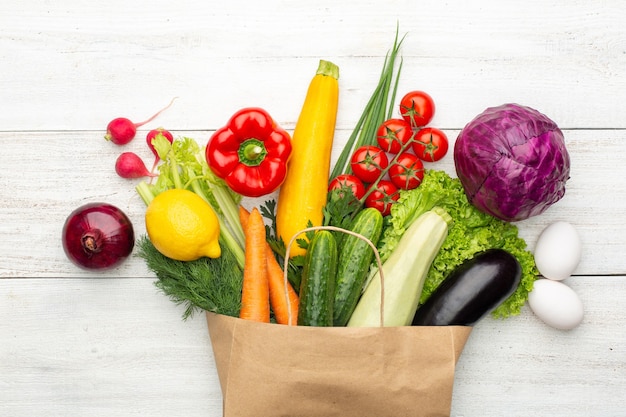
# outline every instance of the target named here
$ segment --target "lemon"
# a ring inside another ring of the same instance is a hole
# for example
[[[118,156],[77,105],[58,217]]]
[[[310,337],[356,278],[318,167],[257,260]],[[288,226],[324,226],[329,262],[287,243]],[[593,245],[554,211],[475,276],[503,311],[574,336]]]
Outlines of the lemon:
[[[145,221],[148,237],[158,251],[169,258],[182,261],[191,261],[203,257],[218,258],[221,254],[221,249],[218,242],[220,231],[219,221],[211,206],[198,195],[188,190],[180,189],[170,189],[159,194],[153,199],[146,210]]]

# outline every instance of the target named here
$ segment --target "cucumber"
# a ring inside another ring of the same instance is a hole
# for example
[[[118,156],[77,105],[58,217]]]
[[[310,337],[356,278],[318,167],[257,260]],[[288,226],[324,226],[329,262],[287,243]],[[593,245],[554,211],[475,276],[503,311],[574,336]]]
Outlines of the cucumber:
[[[340,244],[333,309],[333,326],[346,326],[362,292],[374,255],[374,251],[366,241],[351,235],[344,235]],[[348,229],[363,236],[376,245],[381,235],[383,226],[383,216],[376,208],[365,208],[357,214]]]
[[[448,234],[448,226],[453,220],[443,208],[435,207],[417,218],[408,228],[389,257],[382,265],[384,276],[384,326],[405,326],[411,323],[417,309],[426,276],[433,261]],[[381,325],[381,298],[382,290],[380,277],[377,272],[367,285],[348,323],[348,327],[375,327]]]
[[[304,262],[299,295],[298,325],[307,326],[333,326],[333,301],[337,266],[338,252],[336,240],[332,233],[326,230],[317,230],[309,243]]]

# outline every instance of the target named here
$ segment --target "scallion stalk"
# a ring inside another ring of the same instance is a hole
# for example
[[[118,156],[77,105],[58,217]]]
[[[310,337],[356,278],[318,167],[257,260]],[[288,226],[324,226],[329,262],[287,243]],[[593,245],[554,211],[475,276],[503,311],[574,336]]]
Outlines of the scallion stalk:
[[[392,50],[386,55],[379,82],[365,107],[363,112],[354,128],[343,149],[331,173],[330,179],[332,179],[341,174],[351,173],[350,160],[351,156],[355,150],[361,146],[376,144],[376,132],[378,128],[386,119],[391,118],[399,79],[402,66],[402,57],[396,71],[396,62],[403,39],[398,39],[398,33],[397,31]]]

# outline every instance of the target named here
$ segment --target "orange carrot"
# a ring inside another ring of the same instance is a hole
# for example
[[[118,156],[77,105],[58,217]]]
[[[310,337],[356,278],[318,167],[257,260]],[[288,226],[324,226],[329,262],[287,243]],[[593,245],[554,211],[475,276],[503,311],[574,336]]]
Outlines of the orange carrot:
[[[291,325],[297,325],[299,298],[295,291],[289,282],[287,282],[287,292],[289,299],[289,304],[287,298],[285,291],[284,271],[276,259],[270,246],[265,241],[265,247],[267,263],[270,304],[275,316],[277,324],[290,324],[289,318],[291,310]],[[246,227],[250,214],[244,207],[240,206],[239,211],[240,222],[244,228]]]
[[[250,214],[250,212],[244,207],[240,205],[238,215],[239,213],[239,219],[243,229],[245,230]]]
[[[297,325],[298,310],[299,304],[299,298],[292,286],[287,281],[287,292],[289,299],[289,303],[285,294],[284,272],[276,259],[270,246],[266,244],[267,261],[270,298],[270,304],[274,312],[277,323],[282,324]]]
[[[270,322],[269,287],[267,269],[266,251],[265,249],[266,241],[265,226],[261,214],[255,207],[251,212],[244,228],[245,241],[245,261],[243,275],[242,300],[242,306],[240,312],[240,318],[250,320],[262,322]]]

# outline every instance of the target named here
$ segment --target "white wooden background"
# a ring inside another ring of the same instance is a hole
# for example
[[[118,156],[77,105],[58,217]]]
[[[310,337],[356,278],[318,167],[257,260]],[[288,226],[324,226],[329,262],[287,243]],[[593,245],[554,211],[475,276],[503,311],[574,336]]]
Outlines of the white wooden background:
[[[626,149],[626,4],[619,0],[592,2],[577,0],[474,1],[416,2],[411,0],[309,1],[143,1],[109,0],[105,2],[24,0],[0,2],[0,277],[0,417],[51,416],[221,416],[221,396],[204,315],[182,322],[181,310],[153,287],[154,278],[137,257],[112,271],[100,273],[80,271],[65,258],[60,241],[62,222],[75,207],[90,201],[107,201],[127,211],[138,234],[143,233],[143,203],[134,193],[134,182],[117,178],[112,167],[121,149],[102,139],[107,122],[121,115],[140,122],[178,95],[176,103],[154,123],[141,129],[136,140],[125,148],[152,160],[144,141],[146,130],[160,125],[203,142],[238,108],[251,105],[264,106],[288,131],[294,128],[306,88],[321,57],[340,65],[340,105],[335,142],[339,150],[375,85],[398,22],[401,33],[408,33],[402,51],[404,63],[400,92],[421,88],[431,93],[439,106],[433,124],[445,129],[453,140],[462,126],[487,107],[513,101],[533,107],[552,117],[564,130],[573,165],[565,197],[543,215],[518,224],[531,249],[541,229],[554,220],[567,220],[579,228],[585,253],[576,274],[566,281],[581,297],[587,311],[582,325],[568,333],[547,328],[526,308],[520,316],[504,321],[486,319],[476,326],[457,367],[452,416],[626,416],[626,169],[623,162]],[[450,156],[438,168],[454,172]]]

